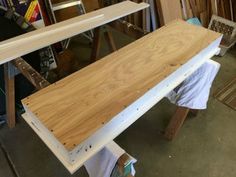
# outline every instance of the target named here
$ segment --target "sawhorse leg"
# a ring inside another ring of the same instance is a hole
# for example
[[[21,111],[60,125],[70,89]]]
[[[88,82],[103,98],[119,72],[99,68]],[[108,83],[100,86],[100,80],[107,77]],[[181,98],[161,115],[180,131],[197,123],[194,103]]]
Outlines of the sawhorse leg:
[[[178,106],[175,113],[171,119],[165,131],[164,137],[165,136],[168,140],[172,140],[177,134],[182,126],[184,122],[187,117],[188,113],[192,113],[195,117],[197,115],[198,111],[199,110],[195,110],[184,107],[180,107]]]
[[[104,36],[107,43],[111,52],[113,52],[117,50],[113,37],[111,33],[111,32],[106,29],[105,33],[104,31]]]
[[[92,50],[90,60],[91,63],[95,62],[99,57],[99,55],[101,44],[101,28],[103,27],[98,27],[94,29],[94,37],[92,46]],[[112,36],[111,32],[105,27],[105,30],[103,34],[104,34],[104,37],[108,45],[111,52],[113,52],[117,50],[115,43]]]
[[[16,127],[15,126],[16,121],[15,116],[15,79],[11,72],[10,63],[6,63],[5,65],[4,63],[4,74],[5,84],[6,102],[6,113],[7,123],[9,127],[10,128]]]
[[[20,73],[22,73],[28,80],[33,85],[34,85],[37,90],[47,87],[47,86],[51,84],[46,80],[33,68],[29,65],[26,61],[19,57],[19,58],[16,59],[10,62],[4,64],[4,77],[5,83],[6,103],[6,117],[9,128],[11,128],[15,127],[16,121],[15,96],[15,76]]]

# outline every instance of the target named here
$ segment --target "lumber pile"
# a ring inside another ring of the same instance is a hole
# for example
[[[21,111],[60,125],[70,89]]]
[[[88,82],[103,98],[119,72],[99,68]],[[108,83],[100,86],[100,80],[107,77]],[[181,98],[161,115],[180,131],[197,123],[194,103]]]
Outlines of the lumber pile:
[[[235,21],[236,13],[236,1],[234,0],[218,0],[218,6],[216,7],[217,9],[218,14],[215,14],[229,20],[234,21]]]
[[[211,5],[211,1],[199,0],[181,0],[182,8],[183,15],[186,20],[190,18],[197,17],[201,22],[203,26],[207,27],[210,21],[210,20],[212,13]]]
[[[212,15],[214,14],[233,21],[234,19],[235,21],[236,13],[236,1],[228,0],[181,0],[182,8],[183,15],[184,19],[190,19],[188,18],[196,17],[200,20],[204,27],[207,27],[210,21]]]
[[[137,38],[162,26],[173,20],[178,19],[182,19],[186,20],[190,18],[197,17],[200,21],[204,27],[208,27],[212,16],[214,14],[230,20],[235,21],[236,17],[236,1],[232,0],[130,0],[137,3],[144,2],[150,4],[150,8],[133,14],[125,17],[111,24],[115,28],[124,33],[132,37]],[[104,7],[124,1],[125,0],[83,0],[84,5],[87,12],[88,12]],[[60,21],[79,15],[75,6],[61,11],[55,12],[59,22]],[[52,0],[53,3],[61,2],[66,0]]]

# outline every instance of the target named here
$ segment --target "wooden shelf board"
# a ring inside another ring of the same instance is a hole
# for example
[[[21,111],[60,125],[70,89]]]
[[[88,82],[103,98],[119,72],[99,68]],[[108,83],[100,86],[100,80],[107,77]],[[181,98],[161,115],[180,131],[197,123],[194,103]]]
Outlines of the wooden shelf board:
[[[63,40],[72,37],[76,35],[103,25],[115,20],[146,8],[149,6],[147,3],[142,3],[138,4],[130,1],[126,1],[104,8],[95,11],[57,23],[25,34],[16,37],[0,42],[0,64],[2,64],[29,53],[44,47]]]

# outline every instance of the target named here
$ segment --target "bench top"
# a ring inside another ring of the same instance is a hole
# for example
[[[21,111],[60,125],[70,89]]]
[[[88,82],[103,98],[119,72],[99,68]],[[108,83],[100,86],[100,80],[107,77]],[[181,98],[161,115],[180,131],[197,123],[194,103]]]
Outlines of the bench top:
[[[159,83],[197,54],[221,36],[220,34],[201,27],[191,25],[181,20],[175,20],[167,25],[122,48],[98,61],[53,84],[22,100],[22,102],[27,111],[35,116],[64,146],[68,150],[72,150],[102,127],[115,116],[143,95],[149,90]]]

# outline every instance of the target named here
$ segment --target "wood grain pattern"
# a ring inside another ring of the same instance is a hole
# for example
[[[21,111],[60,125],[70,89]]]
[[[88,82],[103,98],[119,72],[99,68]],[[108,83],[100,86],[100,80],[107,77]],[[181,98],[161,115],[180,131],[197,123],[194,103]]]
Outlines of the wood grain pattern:
[[[84,32],[103,25],[120,18],[141,10],[148,7],[149,5],[145,3],[138,4],[130,1],[126,1],[101,9],[80,16],[58,23],[21,35],[2,42],[0,42],[0,65],[21,56],[44,47],[71,37]]]
[[[116,115],[143,95],[151,88],[155,86],[197,54],[218,38],[220,34],[200,27],[191,25],[181,20],[177,20],[164,27],[144,37],[92,64],[85,68],[54,84],[30,96],[22,101],[27,110],[33,113],[53,134],[68,150],[71,150],[90,136],[112,119]]]

